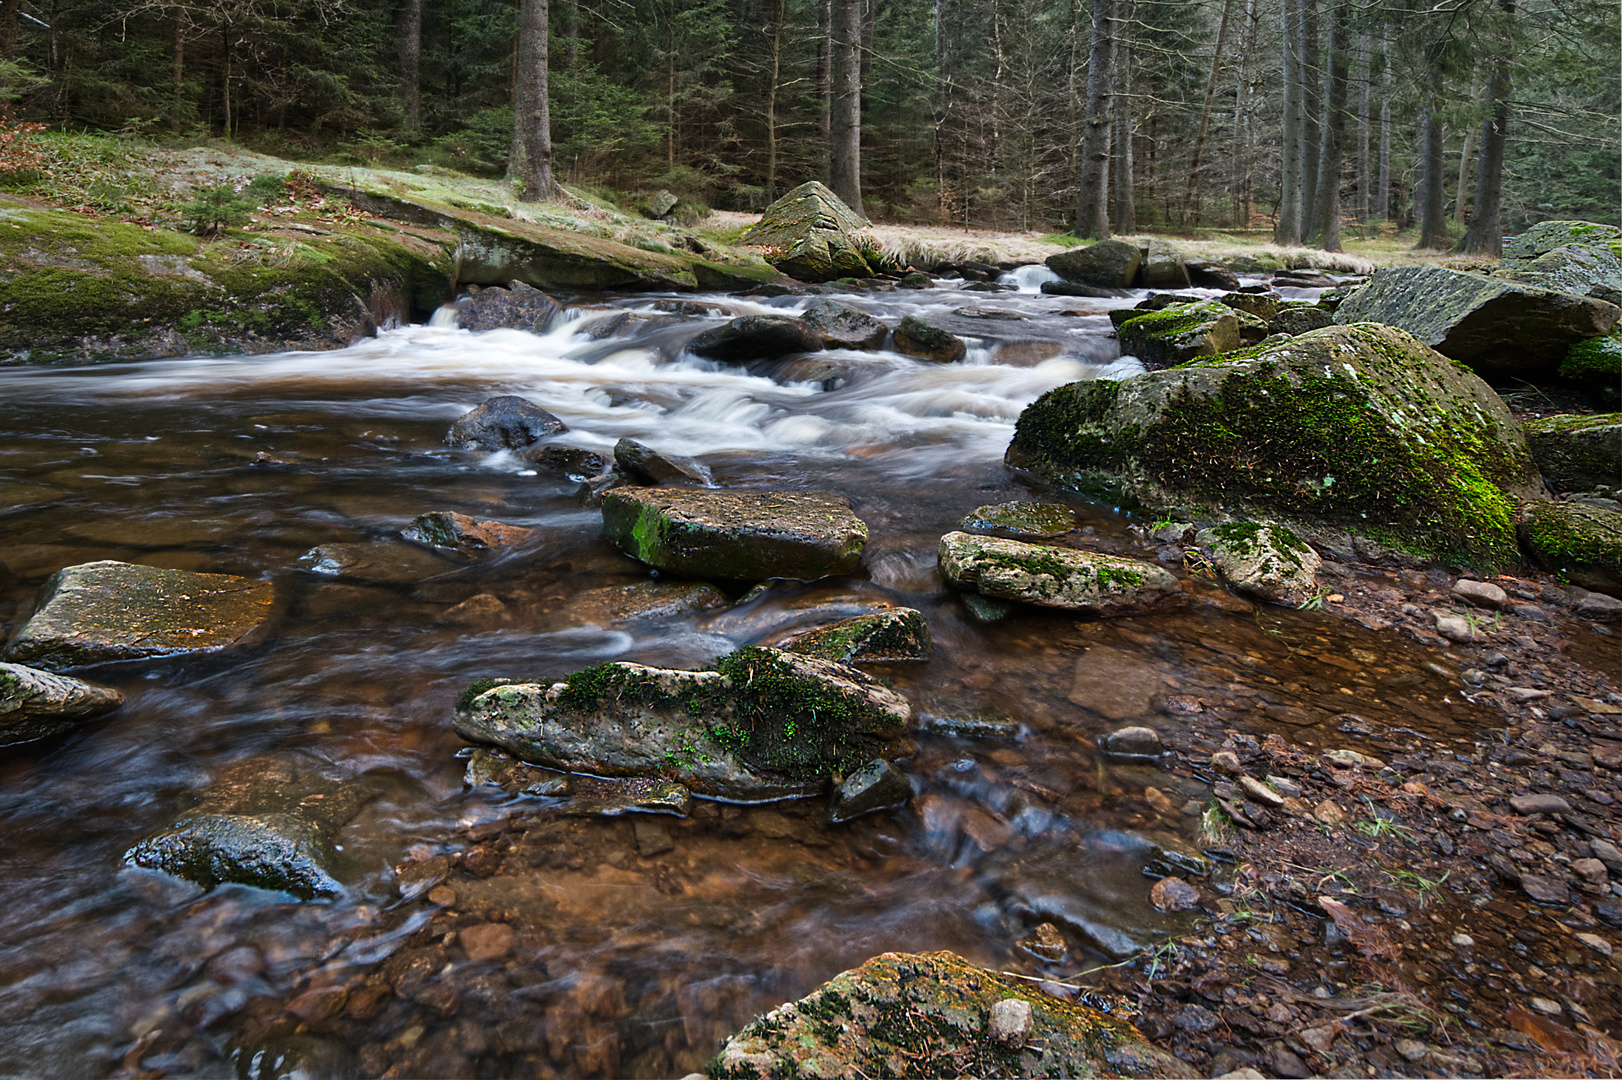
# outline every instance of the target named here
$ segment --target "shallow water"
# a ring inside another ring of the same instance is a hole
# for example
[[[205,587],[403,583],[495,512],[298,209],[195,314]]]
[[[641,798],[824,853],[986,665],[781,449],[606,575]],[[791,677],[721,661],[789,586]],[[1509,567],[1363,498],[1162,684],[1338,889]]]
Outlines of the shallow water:
[[[1180,807],[1209,793],[1196,777],[1101,761],[1094,739],[1109,728],[1147,720],[1172,733],[1181,707],[1229,708],[1244,730],[1361,746],[1353,709],[1385,737],[1461,738],[1484,722],[1425,651],[1314,612],[1251,612],[1202,585],[1185,611],[1102,622],[1023,612],[988,628],[972,622],[933,571],[937,539],[978,505],[1033,497],[1000,464],[1020,409],[1052,386],[1141,371],[1108,336],[1107,301],[1041,296],[1030,273],[1015,294],[939,289],[848,298],[889,320],[914,312],[976,340],[966,363],[936,366],[892,354],[828,353],[743,370],[684,357],[682,343],[732,313],[799,310],[805,301],[701,297],[715,315],[668,314],[652,296],[600,301],[647,315],[600,340],[586,333],[614,311],[581,310],[547,336],[415,325],[339,352],[0,371],[0,563],[0,619],[19,625],[41,581],[62,566],[108,558],[274,580],[280,597],[272,635],[240,653],[90,673],[128,695],[123,710],[66,738],[0,755],[0,1011],[0,1075],[79,1076],[134,1066],[155,1033],[186,1033],[147,1066],[185,1075],[224,1075],[263,1003],[369,971],[389,959],[426,916],[397,890],[393,866],[476,844],[467,831],[520,809],[500,793],[464,791],[450,702],[475,677],[552,678],[610,658],[686,667],[808,621],[890,604],[925,612],[937,643],[934,662],[881,670],[926,715],[1014,720],[1024,733],[1016,744],[923,737],[911,769],[921,793],[912,810],[829,829],[817,801],[747,809],[706,805],[671,829],[675,849],[656,858],[638,856],[631,822],[537,819],[505,849],[509,871],[461,886],[462,902],[521,927],[510,963],[462,984],[449,975],[456,953],[428,957],[465,1003],[548,1032],[481,1043],[452,1009],[396,1005],[328,1031],[340,1055],[403,1039],[446,1050],[418,1069],[522,1075],[662,1075],[690,1070],[747,1019],[882,951],[948,949],[1006,967],[1028,922],[1062,919],[1074,946],[1060,974],[1103,960],[1112,933],[1150,941],[1183,925],[1147,906],[1147,843],[1194,842],[1200,821]],[[565,443],[604,451],[624,436],[702,459],[722,486],[832,490],[848,496],[872,535],[862,570],[848,579],[731,594],[729,609],[606,625],[580,594],[648,576],[605,542],[572,483],[509,455],[451,452],[442,434],[460,413],[494,393],[521,393],[566,421]],[[338,837],[349,867],[346,897],[308,905],[237,886],[208,893],[119,866],[123,850],[182,810],[230,762],[287,753],[340,771],[378,796]],[[398,540],[398,529],[428,510],[453,510],[537,528],[532,542],[468,566],[425,555]],[[302,556],[316,545],[363,542],[404,553],[409,567],[386,582],[323,577]],[[1133,553],[1125,516],[1077,501],[1083,523],[1105,542]],[[506,609],[482,626],[444,621],[455,604],[487,592]],[[953,314],[964,309],[1025,315],[1022,321]],[[1143,791],[1152,785],[1177,807],[1158,811]]]

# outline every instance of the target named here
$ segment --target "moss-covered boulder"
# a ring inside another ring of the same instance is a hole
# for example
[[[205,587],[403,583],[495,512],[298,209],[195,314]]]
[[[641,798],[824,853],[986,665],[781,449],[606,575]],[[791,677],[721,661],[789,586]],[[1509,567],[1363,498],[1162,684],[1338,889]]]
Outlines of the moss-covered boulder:
[[[609,663],[577,673],[555,684],[523,683],[470,687],[454,714],[453,728],[469,741],[499,745],[528,763],[563,771],[610,777],[646,777],[681,783],[697,795],[752,803],[825,791],[831,775],[848,772],[870,760],[902,753],[912,710],[903,698],[847,665],[767,648],[747,647],[696,671],[652,668],[630,663]]]
[[[1297,335],[1326,327],[1334,324],[1334,315],[1329,311],[1316,305],[1300,304],[1289,304],[1282,306],[1267,324],[1267,330],[1271,334]]]
[[[1622,228],[1612,225],[1576,220],[1556,220],[1535,223],[1504,245],[1501,262],[1501,269],[1512,271],[1524,269],[1541,256],[1562,248],[1575,247],[1622,257]]]
[[[196,573],[102,560],[68,567],[51,576],[40,590],[33,613],[14,634],[4,652],[5,659],[51,670],[83,665],[217,651],[245,640],[268,620],[275,596],[272,583],[229,575]]]
[[[978,968],[950,951],[925,954],[885,953],[835,977],[805,997],[766,1013],[727,1041],[706,1072],[719,1080],[775,1080],[780,1077],[870,1077],[927,1078],[950,1076],[1027,1077],[1175,1077],[1189,1074],[1189,1066],[1150,1044],[1126,1018],[1132,1013],[1126,1000],[1088,993],[1070,1001],[1046,995],[1033,982]]]
[[[124,696],[116,690],[18,664],[0,663],[0,747],[16,745],[50,737],[70,730],[84,720],[105,714],[119,707]]]
[[[726,491],[628,487],[610,491],[603,500],[604,535],[628,555],[657,568],[696,578],[757,581],[773,578],[811,579],[853,571],[858,564],[868,536],[866,524],[853,514],[845,497],[828,493],[800,492]]]
[[[1614,304],[1622,304],[1622,256],[1605,247],[1592,247],[1572,245],[1553,249],[1513,268],[1505,267],[1500,270],[1499,276],[1515,281],[1593,298]]]
[[[979,507],[960,521],[958,528],[963,531],[1001,533],[1017,538],[1043,539],[1058,536],[1076,529],[1079,523],[1075,511],[1067,505],[1052,503],[1013,502]]]
[[[1622,598],[1622,513],[1577,502],[1558,503],[1540,500],[1528,503],[1522,510],[1519,522],[1519,535],[1526,552],[1542,567],[1580,586]]]
[[[896,350],[905,355],[941,363],[959,362],[966,357],[968,346],[964,340],[913,315],[907,315],[900,321],[893,334]]]
[[[1261,320],[1264,324],[1271,320],[1287,302],[1276,294],[1231,292],[1217,299],[1217,302],[1238,311],[1250,314]]]
[[[802,281],[823,282],[845,277],[866,278],[876,272],[868,254],[876,254],[876,244],[865,233],[872,223],[852,211],[837,195],[820,182],[812,181],[796,187],[770,205],[757,223],[740,235],[739,243],[761,247],[766,261],[781,272]]]
[[[1611,486],[1622,485],[1622,413],[1580,415],[1557,415],[1526,421],[1523,425],[1532,456],[1544,478],[1553,490],[1562,492],[1590,490],[1600,485]]]
[[[1581,385],[1597,395],[1603,401],[1615,404],[1622,389],[1622,334],[1614,332],[1608,335],[1579,342],[1570,347],[1558,370],[1559,375]]]
[[[1103,615],[1125,614],[1166,605],[1183,599],[1179,580],[1165,569],[1130,558],[953,531],[942,537],[937,554],[941,576],[954,586],[990,598]]]
[[[820,334],[826,347],[836,349],[875,350],[882,346],[889,332],[884,323],[860,309],[831,298],[822,298],[812,301],[801,314],[800,318]]]
[[[1132,287],[1137,277],[1144,256],[1137,246],[1113,239],[1049,256],[1045,261],[1048,267],[1067,281],[1100,288],[1122,289]]]
[[[1317,591],[1316,573],[1323,561],[1310,546],[1287,527],[1273,522],[1241,521],[1221,524],[1197,533],[1195,542],[1228,583],[1237,591],[1274,603],[1298,607],[1311,599]]]
[[[1136,356],[1150,370],[1173,366],[1201,357],[1214,356],[1240,347],[1239,323],[1234,310],[1213,301],[1201,301],[1196,303],[1176,304],[1128,319],[1119,326],[1117,333],[1122,354]]]
[[[1402,331],[1381,324],[1332,327],[1203,363],[1119,381],[1076,382],[1049,392],[1022,413],[1005,459],[1010,466],[1084,493],[1106,495],[1149,510],[1211,516],[1224,513],[1328,525],[1428,556],[1494,568],[1515,562],[1515,501],[1539,496],[1543,489],[1518,424],[1487,384]]]
[[[336,349],[411,319],[413,311],[436,308],[450,293],[450,258],[436,246],[403,237],[341,233],[295,241],[265,238],[207,242],[189,234],[15,205],[0,197],[0,362],[86,362],[156,358],[210,352],[262,353],[295,349]]]
[[[798,654],[846,663],[869,662],[926,661],[932,657],[932,640],[927,621],[921,613],[907,607],[856,616],[830,625],[793,633],[782,642],[782,648]]]
[[[1433,267],[1383,268],[1341,304],[1335,314],[1335,323],[1377,322],[1404,329],[1426,344],[1482,374],[1495,377],[1548,377],[1559,366],[1571,344],[1608,333],[1622,314],[1616,305],[1595,299],[1498,278]]]
[[[206,789],[199,804],[172,823],[131,847],[123,856],[127,864],[177,876],[208,888],[227,883],[259,887],[307,899],[341,892],[342,863],[331,837],[373,797],[371,789],[319,767],[285,758],[254,758],[235,764]]]

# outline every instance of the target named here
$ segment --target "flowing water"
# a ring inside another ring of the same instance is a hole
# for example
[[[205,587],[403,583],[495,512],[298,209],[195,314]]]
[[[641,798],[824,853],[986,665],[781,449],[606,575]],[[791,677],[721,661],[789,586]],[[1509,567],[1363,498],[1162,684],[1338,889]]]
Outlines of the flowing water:
[[[1464,737],[1484,719],[1447,696],[1452,686],[1423,650],[1313,612],[1254,612],[1195,582],[1196,603],[1177,613],[1102,621],[1023,611],[989,627],[972,622],[934,572],[936,541],[976,506],[1033,497],[1000,463],[1020,410],[1052,386],[1142,371],[1118,355],[1105,311],[1125,303],[1040,296],[1041,271],[1009,275],[1019,292],[966,292],[950,287],[847,298],[890,321],[914,312],[975,341],[966,363],[939,366],[888,353],[826,353],[745,369],[684,357],[682,343],[731,314],[800,310],[804,299],[619,297],[582,306],[549,335],[413,325],[339,352],[0,371],[0,563],[0,619],[15,629],[44,578],[64,566],[103,558],[273,580],[279,597],[272,635],[239,653],[88,673],[128,695],[122,710],[67,737],[0,756],[0,1075],[75,1077],[149,1068],[175,1075],[228,1075],[255,1062],[250,1050],[296,994],[330,1071],[396,1069],[401,1075],[677,1075],[699,1065],[748,1018],[881,951],[949,949],[1007,967],[1028,924],[1053,919],[1072,941],[1062,974],[1186,925],[1149,907],[1143,867],[1157,845],[1195,844],[1206,787],[1195,775],[1102,761],[1094,740],[1108,728],[1148,720],[1173,733],[1181,710],[1229,709],[1245,731],[1345,742],[1334,721],[1351,706],[1377,726],[1431,739]],[[464,788],[450,703],[474,677],[554,678],[609,658],[686,667],[792,627],[887,605],[923,610],[937,643],[933,662],[881,670],[927,716],[1012,721],[1021,735],[998,743],[925,735],[910,768],[920,792],[912,810],[828,828],[819,799],[752,809],[708,804],[667,826],[671,849],[654,854],[628,820],[555,818],[542,802]],[[510,455],[452,452],[442,435],[460,413],[494,393],[522,394],[564,419],[567,444],[606,451],[621,436],[701,459],[721,486],[831,490],[848,496],[873,538],[852,578],[731,593],[728,608],[617,622],[592,603],[592,589],[649,580],[646,570],[608,546],[572,482]],[[334,769],[376,796],[338,836],[348,868],[345,897],[309,904],[241,887],[201,890],[120,866],[124,850],[186,808],[229,764],[269,755]],[[477,846],[484,824],[516,814],[528,824],[500,842],[506,870],[458,880],[459,904],[519,928],[505,962],[467,960],[448,939],[412,939],[430,909],[401,897],[393,867]],[[449,509],[535,528],[532,541],[469,566],[409,547],[397,534],[415,515]],[[385,569],[359,578],[318,574],[306,552],[331,543],[373,543]],[[1122,514],[1075,500],[1092,541],[1137,554]],[[394,997],[374,1010],[357,1004],[356,982],[386,969]],[[482,623],[446,613],[482,593],[502,602]],[[314,1006],[324,987],[349,987],[346,1009],[330,1017]]]

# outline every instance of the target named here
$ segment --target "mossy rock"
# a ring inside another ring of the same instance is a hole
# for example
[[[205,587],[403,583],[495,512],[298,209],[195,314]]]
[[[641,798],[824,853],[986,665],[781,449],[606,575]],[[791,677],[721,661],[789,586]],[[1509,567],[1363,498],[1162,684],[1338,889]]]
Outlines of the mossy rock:
[[[932,640],[927,621],[920,612],[909,608],[899,608],[853,617],[834,624],[794,634],[782,647],[797,654],[845,663],[870,662],[927,661],[932,657]]]
[[[1574,502],[1558,503],[1540,500],[1527,504],[1520,514],[1519,535],[1526,552],[1542,567],[1579,586],[1622,598],[1622,512]]]
[[[1606,402],[1615,403],[1622,388],[1622,334],[1614,332],[1608,335],[1579,342],[1571,347],[1558,370],[1559,375],[1585,387]]]
[[[1308,544],[1285,526],[1274,522],[1238,521],[1217,525],[1197,533],[1195,541],[1229,584],[1238,591],[1270,602],[1298,607],[1310,600],[1317,591],[1316,572],[1323,561]]]
[[[1526,262],[1518,268],[1501,270],[1499,275],[1508,279],[1568,293],[1591,297],[1613,304],[1622,304],[1622,256],[1606,247],[1588,247],[1571,245],[1554,249]]]
[[[1143,252],[1135,245],[1111,239],[1050,256],[1044,261],[1047,266],[1065,280],[1095,287],[1118,289],[1130,288],[1136,280],[1143,258]]]
[[[1554,490],[1562,492],[1590,490],[1600,485],[1611,486],[1622,485],[1622,413],[1582,415],[1558,415],[1525,421],[1524,427],[1530,452],[1544,478]]]
[[[1341,304],[1335,314],[1335,323],[1379,322],[1408,331],[1424,343],[1481,374],[1499,377],[1546,377],[1554,373],[1573,343],[1609,333],[1622,313],[1615,305],[1591,298],[1487,276],[1434,267],[1383,268]]]
[[[903,752],[912,710],[905,700],[858,671],[843,664],[768,648],[746,647],[699,671],[652,668],[630,663],[609,663],[574,674],[557,684],[515,683],[494,686],[468,695],[455,712],[453,726],[465,739],[503,747],[524,761],[551,769],[606,777],[646,777],[682,784],[698,795],[747,802],[797,797],[824,791],[832,774],[847,772],[870,760]]]
[[[1294,336],[1333,325],[1334,319],[1331,311],[1312,305],[1284,305],[1267,324],[1268,334],[1284,334]]]
[[[1084,992],[1070,1001],[1045,994],[1032,982],[977,967],[950,951],[925,954],[885,953],[835,977],[806,996],[759,1017],[726,1042],[706,1072],[717,1080],[776,1080],[781,1077],[875,1076],[928,1078],[945,1076],[1046,1077],[1172,1077],[1188,1075],[1189,1066],[1151,1044],[1124,1016],[1131,1014],[1126,1000]],[[990,1020],[994,1009],[1026,1019],[1016,1037],[993,1039]]]
[[[194,236],[58,211],[0,208],[0,362],[89,362],[154,358],[210,352],[260,353],[298,349],[335,349],[410,318],[413,312],[436,307],[450,292],[450,260],[441,254],[429,257],[386,237],[335,235],[325,241],[244,249],[228,241],[204,242]]]
[[[863,234],[872,223],[852,211],[835,193],[819,182],[813,181],[798,186],[767,207],[760,220],[740,235],[739,243],[764,248],[766,261],[782,273],[802,281],[824,282],[846,277],[869,278],[876,272],[866,253],[877,246]]]
[[[953,531],[941,538],[937,559],[942,577],[955,587],[995,599],[1015,601],[1038,606],[1103,615],[1114,615],[1150,609],[1182,600],[1180,582],[1165,569],[1130,558]]]
[[[1264,325],[1277,315],[1279,310],[1288,303],[1276,295],[1230,292],[1217,299],[1217,302],[1240,312],[1245,312],[1259,319]]]
[[[84,720],[99,716],[118,708],[123,703],[123,695],[115,690],[68,677],[16,664],[0,663],[0,747],[12,746],[50,737],[71,730]]]
[[[1122,353],[1137,356],[1149,370],[1178,365],[1200,357],[1214,356],[1239,348],[1241,342],[1236,311],[1214,301],[1201,301],[1196,303],[1176,304],[1129,319],[1121,324],[1117,332]]]
[[[893,337],[896,350],[905,355],[941,363],[959,362],[966,358],[968,346],[964,340],[913,315],[906,315],[894,330]]]
[[[1399,329],[1375,324],[1329,327],[1272,345],[1125,380],[1072,383],[1047,393],[1022,413],[1005,459],[1009,466],[1084,493],[1108,497],[1158,513],[1184,511],[1214,518],[1228,514],[1329,525],[1428,557],[1490,568],[1510,567],[1517,559],[1513,520],[1516,500],[1541,496],[1543,488],[1519,427],[1499,397],[1478,378]]]
[[[1576,220],[1555,220],[1536,223],[1529,227],[1503,246],[1501,266],[1505,269],[1514,270],[1523,269],[1541,256],[1557,249],[1574,246],[1593,249],[1622,257],[1622,228],[1612,225]]]
[[[1075,510],[1066,505],[1053,503],[1013,502],[978,507],[960,522],[958,528],[964,531],[1006,533],[1016,538],[1025,537],[1043,539],[1062,535],[1079,527]]]

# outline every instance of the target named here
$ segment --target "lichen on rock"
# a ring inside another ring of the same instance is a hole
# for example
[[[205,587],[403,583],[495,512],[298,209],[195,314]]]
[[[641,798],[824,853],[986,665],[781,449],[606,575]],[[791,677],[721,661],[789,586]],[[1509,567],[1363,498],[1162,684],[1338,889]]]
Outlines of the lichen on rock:
[[[1237,521],[1217,525],[1197,533],[1195,541],[1229,584],[1239,591],[1275,603],[1298,607],[1311,599],[1316,591],[1316,572],[1323,561],[1308,544],[1285,526],[1273,522]]]
[[[1181,600],[1181,584],[1165,569],[1130,558],[953,531],[941,538],[938,556],[940,573],[951,585],[989,597],[1046,607],[1108,615],[1150,608]]]

